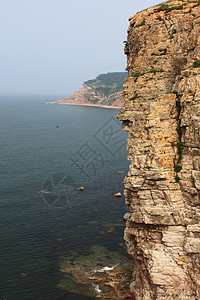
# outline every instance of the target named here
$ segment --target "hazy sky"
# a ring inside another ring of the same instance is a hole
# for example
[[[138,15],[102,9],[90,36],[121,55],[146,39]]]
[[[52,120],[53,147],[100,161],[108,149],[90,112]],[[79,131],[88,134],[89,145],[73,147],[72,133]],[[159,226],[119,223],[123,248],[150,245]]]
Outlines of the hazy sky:
[[[144,0],[137,1],[131,0],[102,0],[100,1],[90,0],[0,0],[0,93],[61,94],[68,94],[79,88],[82,82],[93,78],[100,74],[115,71],[124,71],[126,64],[126,58],[123,52],[123,42],[126,38],[128,25],[128,18],[135,13],[144,9],[162,2],[161,0],[152,0],[148,1]]]

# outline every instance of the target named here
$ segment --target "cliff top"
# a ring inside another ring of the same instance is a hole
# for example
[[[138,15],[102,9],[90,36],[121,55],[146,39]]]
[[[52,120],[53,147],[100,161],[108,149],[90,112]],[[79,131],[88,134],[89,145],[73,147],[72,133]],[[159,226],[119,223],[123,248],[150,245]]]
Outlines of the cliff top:
[[[128,38],[126,43],[125,41],[125,54],[127,54],[128,63],[127,68],[129,75],[133,75],[134,72],[138,72],[141,74],[145,72],[171,72],[177,75],[183,68],[185,69],[191,67],[194,62],[200,60],[199,50],[200,46],[199,32],[200,24],[200,1],[190,1],[172,0],[149,8],[134,15],[129,18],[130,24],[128,30]]]
[[[153,12],[157,12],[162,11],[166,13],[167,13],[174,10],[181,10],[188,7],[193,8],[200,6],[200,1],[194,0],[167,0],[169,1],[164,1],[159,4],[146,9],[142,11],[137,13],[138,14],[142,13],[143,12],[151,10]],[[128,19],[131,20],[133,16],[132,16]]]

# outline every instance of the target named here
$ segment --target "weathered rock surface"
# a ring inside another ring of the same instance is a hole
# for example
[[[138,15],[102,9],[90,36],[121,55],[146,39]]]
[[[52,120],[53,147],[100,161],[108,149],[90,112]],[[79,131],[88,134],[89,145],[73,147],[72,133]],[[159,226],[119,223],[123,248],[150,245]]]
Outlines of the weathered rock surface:
[[[129,160],[131,160],[130,168],[125,180],[125,192],[126,202],[130,210],[130,215],[126,222],[125,237],[129,253],[134,257],[136,265],[135,277],[136,283],[134,292],[137,300],[167,299],[200,299],[200,154],[200,1],[168,1],[167,3],[150,8],[130,17],[130,23],[125,51],[127,55],[127,68],[129,75],[125,82],[123,95],[126,110],[117,117],[123,121],[123,128],[128,131],[129,136],[128,140]]]

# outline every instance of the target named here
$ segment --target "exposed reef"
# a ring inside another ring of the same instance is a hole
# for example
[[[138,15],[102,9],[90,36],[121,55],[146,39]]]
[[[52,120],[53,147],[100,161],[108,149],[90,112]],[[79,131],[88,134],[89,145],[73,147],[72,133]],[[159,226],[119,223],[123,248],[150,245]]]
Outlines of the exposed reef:
[[[125,299],[124,295],[128,294],[132,296],[131,292],[126,289],[129,289],[128,283],[131,279],[133,267],[133,262],[124,250],[122,253],[109,250],[101,246],[93,246],[84,253],[80,253],[77,251],[72,253],[67,257],[63,257],[60,263],[60,270],[62,275],[58,287],[73,293],[84,295],[94,298],[107,299]],[[133,297],[129,298],[133,300]]]
[[[169,1],[160,5],[150,8],[131,17],[125,49],[127,60],[128,77],[124,85],[123,96],[125,108],[124,112],[118,115],[118,119],[123,121],[123,129],[128,131],[129,136],[128,141],[129,159],[131,163],[125,181],[125,197],[130,213],[126,219],[125,239],[129,253],[134,257],[136,285],[133,291],[137,300],[166,299],[200,299],[200,134],[200,1]]]

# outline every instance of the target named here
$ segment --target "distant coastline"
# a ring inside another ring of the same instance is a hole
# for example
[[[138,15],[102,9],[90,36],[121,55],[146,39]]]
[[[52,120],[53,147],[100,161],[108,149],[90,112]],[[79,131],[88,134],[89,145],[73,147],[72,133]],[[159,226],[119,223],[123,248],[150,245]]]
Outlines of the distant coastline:
[[[123,84],[124,84],[126,77],[127,79],[128,73],[126,72],[111,72],[113,73],[102,74],[98,75],[95,79],[92,79],[84,82],[81,87],[77,90],[71,95],[63,99],[55,101],[47,102],[40,102],[46,104],[59,104],[75,106],[79,106],[96,107],[114,109],[120,110],[124,110],[124,103],[122,97]]]
[[[112,106],[103,105],[99,104],[95,104],[79,103],[74,103],[58,102],[40,102],[40,104],[54,104],[61,105],[76,106],[81,106],[96,107],[111,109],[122,110],[125,108],[121,106],[120,107]],[[61,101],[60,99],[59,101]]]

